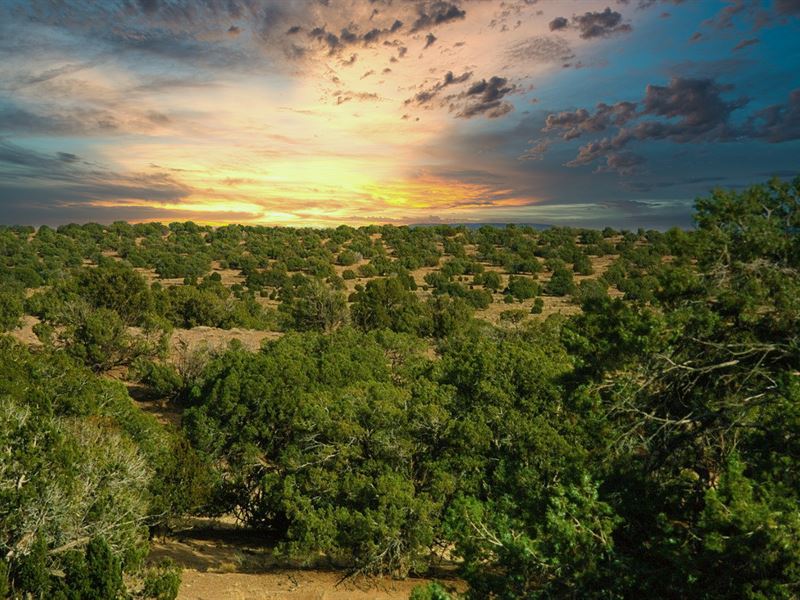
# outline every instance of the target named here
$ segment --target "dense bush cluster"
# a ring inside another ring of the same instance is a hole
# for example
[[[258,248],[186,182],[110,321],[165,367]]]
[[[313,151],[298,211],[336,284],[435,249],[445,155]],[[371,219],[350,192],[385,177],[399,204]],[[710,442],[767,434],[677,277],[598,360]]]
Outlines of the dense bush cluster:
[[[61,350],[34,354],[7,338],[0,338],[0,443],[3,459],[0,463],[0,554],[2,561],[0,584],[15,595],[31,594],[35,597],[96,598],[115,598],[122,585],[122,572],[139,572],[147,547],[148,529],[184,511],[196,509],[202,495],[187,497],[206,478],[205,469],[196,461],[194,470],[184,468],[194,454],[179,432],[169,432],[134,406],[123,385],[94,375]],[[52,576],[61,570],[65,578]],[[94,596],[83,594],[90,587]]]

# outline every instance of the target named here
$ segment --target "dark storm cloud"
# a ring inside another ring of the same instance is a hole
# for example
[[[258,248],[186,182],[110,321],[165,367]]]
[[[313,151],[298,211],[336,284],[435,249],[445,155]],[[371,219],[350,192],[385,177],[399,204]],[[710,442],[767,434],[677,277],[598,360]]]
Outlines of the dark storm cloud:
[[[556,31],[568,28],[569,21],[564,17],[557,17],[548,23],[550,31]]]
[[[444,1],[435,1],[428,4],[422,3],[418,6],[418,16],[412,25],[410,31],[414,33],[420,30],[437,26],[454,21],[464,19],[467,13],[456,4]]]
[[[424,48],[425,49],[429,48],[431,46],[436,42],[438,38],[433,34],[432,33],[428,33],[426,37],[426,42]]]

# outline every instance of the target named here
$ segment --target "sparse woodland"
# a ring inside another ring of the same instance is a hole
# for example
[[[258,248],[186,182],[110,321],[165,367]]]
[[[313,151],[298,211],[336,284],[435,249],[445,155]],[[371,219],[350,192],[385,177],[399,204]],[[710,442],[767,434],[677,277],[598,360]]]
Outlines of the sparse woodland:
[[[467,586],[466,598],[800,598],[800,178],[739,191],[717,190],[695,202],[696,230],[630,231],[484,226],[289,228],[124,223],[0,228],[0,344],[0,598],[174,598],[181,580],[178,566],[148,561],[148,538],[190,515],[233,515],[287,560],[331,564],[346,574],[422,575],[445,559]],[[176,349],[176,333],[197,327],[272,332],[257,351],[233,341],[228,347]],[[177,424],[157,419],[129,395],[136,388],[181,414]],[[461,596],[444,581],[414,591],[415,600]]]

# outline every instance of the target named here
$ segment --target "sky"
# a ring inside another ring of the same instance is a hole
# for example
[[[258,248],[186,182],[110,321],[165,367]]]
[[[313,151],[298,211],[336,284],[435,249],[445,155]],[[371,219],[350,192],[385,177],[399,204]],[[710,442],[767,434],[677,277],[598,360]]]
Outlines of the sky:
[[[102,2],[0,0],[0,224],[54,225],[72,222],[150,221],[315,226],[427,223],[535,223],[588,227],[690,227],[693,200],[716,187],[738,189],[775,177],[790,178],[800,174],[800,0],[106,0]]]

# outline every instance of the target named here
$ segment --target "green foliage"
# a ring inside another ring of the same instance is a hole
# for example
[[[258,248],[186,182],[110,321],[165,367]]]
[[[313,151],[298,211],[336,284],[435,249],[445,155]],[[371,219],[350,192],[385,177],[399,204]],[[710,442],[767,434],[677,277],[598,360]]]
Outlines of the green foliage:
[[[517,276],[512,275],[509,279],[509,281],[505,292],[520,301],[535,297],[539,293],[540,289],[538,283],[529,277]]]
[[[184,380],[180,373],[171,364],[158,362],[143,358],[135,360],[131,368],[131,375],[137,380],[150,388],[155,395],[162,398],[175,398],[182,392],[184,385]]]
[[[191,402],[196,405],[184,414],[191,441],[222,470],[222,494],[248,523],[272,529],[284,537],[283,551],[302,559],[322,550],[335,559],[351,561],[365,572],[406,572],[424,565],[434,538],[435,516],[441,505],[420,467],[424,451],[412,434],[425,410],[423,399],[415,400],[407,389],[394,384],[389,359],[399,366],[414,359],[405,337],[366,335],[347,328],[329,336],[291,334],[266,346],[260,355],[232,350],[211,363]]]
[[[553,271],[550,278],[544,287],[543,292],[548,295],[557,296],[564,296],[573,293],[575,286],[572,272],[563,267],[556,267]]]
[[[351,309],[353,323],[364,330],[379,329],[390,329],[394,331],[407,333],[419,331],[424,326],[422,322],[423,316],[420,303],[418,299],[398,277],[369,281],[363,291],[356,292]]]
[[[134,569],[146,549],[147,525],[163,519],[183,507],[171,507],[168,499],[176,493],[170,482],[183,488],[188,478],[170,478],[169,459],[180,461],[183,472],[191,462],[170,447],[171,436],[134,406],[121,384],[102,379],[73,361],[65,351],[46,351],[33,354],[6,338],[0,342],[0,452],[15,459],[0,463],[0,551],[11,559],[11,583],[16,595],[26,592],[45,597],[117,597],[121,564]],[[61,569],[65,574],[64,579],[51,575]]]
[[[454,597],[450,594],[444,586],[436,582],[432,582],[422,586],[423,585],[417,586],[412,590],[409,600],[453,600]]]
[[[473,280],[476,285],[483,285],[485,288],[496,292],[502,287],[502,281],[500,275],[494,271],[485,271],[485,272],[475,275]]]
[[[522,309],[511,309],[509,310],[505,310],[501,312],[499,318],[502,323],[511,324],[517,324],[524,320],[529,314],[526,310]]]
[[[152,300],[150,291],[143,277],[132,269],[114,261],[109,261],[96,268],[80,270],[75,278],[74,285],[78,294],[93,307],[107,309],[116,313],[125,324],[130,325],[139,324],[151,309]]]
[[[10,331],[18,326],[24,313],[23,305],[22,294],[9,290],[0,291],[0,332]]]
[[[69,354],[94,369],[100,371],[107,370],[128,360],[134,353],[133,343],[122,320],[116,312],[105,308],[93,309],[80,306],[75,306],[71,318],[66,319],[69,324],[59,334],[60,342]]]
[[[123,589],[122,582],[142,560],[148,529],[185,513],[231,513],[277,541],[277,554],[309,563],[321,560],[361,573],[423,573],[436,549],[449,548],[472,598],[795,598],[800,577],[800,281],[800,179],[733,192],[718,190],[696,202],[697,231],[625,232],[530,227],[342,227],[326,231],[236,226],[213,229],[190,223],[39,228],[0,228],[0,310],[6,330],[17,322],[25,288],[46,285],[23,304],[43,320],[36,330],[46,345],[34,354],[0,337],[0,453],[0,499],[0,583],[8,594],[53,597],[176,596],[179,578],[169,565],[145,570],[141,593]],[[256,302],[255,293],[281,302],[282,326],[291,331],[254,353],[235,345],[217,356],[175,357],[174,369],[161,357],[166,326],[273,327],[276,315]],[[180,431],[167,431],[135,409],[122,386],[92,373],[133,361],[131,372],[156,394],[186,406]],[[551,273],[542,293],[571,296],[582,308],[576,316],[529,319],[516,303],[533,297],[533,315],[545,305],[533,275],[545,266]],[[475,319],[472,311],[487,307],[503,279],[487,263],[509,273],[502,328]],[[590,273],[589,255],[619,254],[602,277],[575,284],[574,273]],[[134,266],[185,279],[185,285],[146,285]],[[226,286],[218,274],[207,275],[212,262],[241,270],[245,283]],[[449,598],[446,588],[433,584],[414,592],[414,598]],[[357,276],[371,279],[354,286],[349,327],[344,282]],[[421,293],[410,271],[431,266]],[[332,264],[355,265],[364,257],[370,261],[337,277]],[[625,295],[609,297],[609,284]]]
[[[583,275],[590,275],[594,272],[592,266],[591,261],[588,256],[582,253],[578,253],[574,258],[573,263],[573,271],[578,274]]]
[[[331,289],[318,279],[309,279],[296,290],[289,311],[291,315],[294,328],[301,331],[312,330],[330,332],[347,322],[349,318],[346,300],[344,294]]]
[[[148,568],[144,575],[144,582],[141,596],[145,598],[151,598],[157,600],[174,600],[177,596],[179,591],[181,580],[181,570],[171,560],[166,559],[154,567]]]

